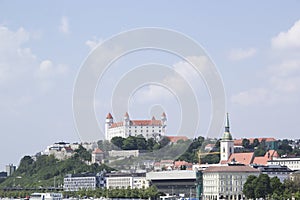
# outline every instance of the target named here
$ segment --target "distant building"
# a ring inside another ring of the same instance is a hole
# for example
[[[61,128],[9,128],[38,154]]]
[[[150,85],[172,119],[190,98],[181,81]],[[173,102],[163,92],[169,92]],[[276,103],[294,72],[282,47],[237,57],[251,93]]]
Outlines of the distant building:
[[[7,172],[0,172],[0,180],[3,179],[7,178]]]
[[[277,165],[286,166],[292,170],[295,171],[300,170],[300,157],[283,157],[279,158],[274,158],[271,160],[267,161],[267,164],[270,165]]]
[[[227,113],[227,118],[226,122],[225,131],[222,138],[220,142],[220,155],[221,153],[220,162],[221,164],[236,163],[238,163],[246,165],[254,164],[261,165],[267,165],[267,163],[273,159],[277,159],[279,156],[278,152],[275,150],[268,150],[264,156],[256,156],[255,157],[254,152],[235,153],[234,142],[235,142],[232,138],[232,136],[230,132],[229,121],[229,117]],[[268,138],[265,139],[270,142],[274,141],[271,139],[267,140]]]
[[[11,176],[16,170],[16,166],[12,165],[14,164],[8,164],[10,165],[6,165],[6,170],[7,176]]]
[[[285,166],[275,165],[271,165],[267,166],[254,166],[254,168],[260,169],[261,173],[266,174],[271,178],[276,177],[278,177],[280,180],[282,182],[287,179],[289,179],[290,174],[293,172],[292,170]]]
[[[139,155],[139,150],[112,150],[107,153],[109,153],[109,157],[120,157],[124,158],[133,157],[138,157]]]
[[[203,200],[211,200],[228,199],[232,199],[237,200],[244,199],[243,194],[243,186],[247,179],[248,175],[252,175],[259,176],[260,171],[249,166],[234,165],[232,166],[213,166],[209,167],[203,171]]]
[[[295,181],[296,181],[300,182],[300,170],[298,171],[296,171],[290,174],[290,180]]]
[[[177,143],[179,141],[187,141],[188,139],[188,137],[184,136],[166,136],[170,141],[172,143]]]
[[[149,180],[151,184],[152,185],[156,186],[159,192],[162,192],[166,194],[169,194],[169,196],[182,196],[187,197],[196,198],[196,172],[191,170],[175,170],[171,171],[165,171],[153,172],[149,172],[146,174],[147,180]]]
[[[128,113],[126,111],[123,121],[119,122],[114,122],[114,120],[111,114],[109,112],[106,118],[105,127],[105,132],[106,140],[110,140],[114,137],[121,137],[126,138],[130,136],[144,135],[142,136],[147,139],[150,138],[158,138],[165,135],[166,126],[167,120],[166,115],[164,112],[161,116],[161,120],[157,120],[153,116],[151,120],[131,120],[129,117]]]
[[[149,183],[146,179],[146,174],[144,173],[130,173],[132,174],[124,173],[111,173],[106,175],[106,186],[108,189],[123,188],[132,188],[132,189],[136,188],[138,189],[147,188],[149,187]]]
[[[94,163],[102,164],[104,160],[104,153],[101,149],[97,148],[92,152],[92,157],[91,162]]]
[[[64,187],[63,185],[64,191],[70,191],[89,190],[94,190],[97,188],[105,188],[105,184],[106,184],[105,180],[105,176],[103,172],[95,174],[69,174],[65,176],[64,181]]]

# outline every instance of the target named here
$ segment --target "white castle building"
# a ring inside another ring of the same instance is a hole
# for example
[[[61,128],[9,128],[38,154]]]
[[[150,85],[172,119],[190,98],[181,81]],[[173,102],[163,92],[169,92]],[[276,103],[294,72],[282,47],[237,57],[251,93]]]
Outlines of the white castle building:
[[[147,139],[153,137],[155,138],[160,137],[165,135],[167,118],[165,113],[162,113],[161,118],[160,120],[155,119],[154,115],[151,120],[131,120],[129,117],[128,113],[126,111],[123,121],[119,122],[114,122],[112,115],[109,112],[106,118],[105,127],[105,134],[106,140],[110,140],[114,137],[118,137],[117,136],[125,138],[132,136],[142,135]]]

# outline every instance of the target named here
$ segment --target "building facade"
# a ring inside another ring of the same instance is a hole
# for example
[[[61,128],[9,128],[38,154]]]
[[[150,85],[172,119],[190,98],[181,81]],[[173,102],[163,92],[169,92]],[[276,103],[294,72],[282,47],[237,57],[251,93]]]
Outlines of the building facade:
[[[102,164],[104,161],[104,153],[101,149],[97,148],[92,152],[91,156],[92,156],[91,162],[93,163]]]
[[[282,157],[280,158],[273,158],[273,159],[268,161],[267,164],[270,165],[277,165],[286,166],[292,170],[295,171],[300,170],[300,157],[295,157],[291,158],[287,157]]]
[[[92,174],[69,174],[65,176],[64,181],[64,187],[63,185],[64,191],[70,191],[89,190],[94,190],[97,188],[104,188],[106,184],[104,173],[100,172],[102,173]]]
[[[162,192],[169,196],[183,197],[196,198],[196,172],[192,170],[171,170],[173,171],[168,171],[148,172],[146,175],[151,184],[151,185],[155,185],[159,192]]]
[[[203,171],[203,190],[202,199],[207,200],[231,199],[236,200],[244,199],[243,194],[243,186],[247,179],[248,175],[252,175],[259,176],[260,171],[249,166],[234,165],[232,166],[213,166],[209,167]]]
[[[135,173],[131,174],[123,173],[114,173],[110,174],[107,174],[106,181],[106,186],[108,189],[123,188],[138,188],[136,189],[148,188],[149,186],[149,182],[150,181],[146,180],[146,174],[144,173]]]
[[[154,116],[151,120],[131,120],[129,117],[128,113],[126,111],[123,121],[119,122],[114,122],[114,120],[111,114],[109,112],[106,118],[105,127],[105,134],[106,140],[110,140],[114,137],[121,137],[126,138],[130,136],[144,135],[142,136],[147,139],[152,137],[157,138],[165,135],[167,122],[166,114],[164,112],[161,116],[161,120],[156,120]]]
[[[7,176],[11,176],[16,170],[16,166],[12,165],[14,164],[8,164],[10,165],[6,165],[6,170]]]

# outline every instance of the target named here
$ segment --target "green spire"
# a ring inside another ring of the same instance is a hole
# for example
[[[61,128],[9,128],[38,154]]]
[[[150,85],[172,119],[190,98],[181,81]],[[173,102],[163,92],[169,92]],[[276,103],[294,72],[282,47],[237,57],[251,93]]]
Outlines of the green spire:
[[[230,130],[229,119],[229,113],[226,113],[226,119],[225,132],[229,132],[230,134]]]
[[[222,140],[232,140],[232,136],[230,132],[229,116],[229,113],[226,114],[226,119],[225,132],[224,132]]]

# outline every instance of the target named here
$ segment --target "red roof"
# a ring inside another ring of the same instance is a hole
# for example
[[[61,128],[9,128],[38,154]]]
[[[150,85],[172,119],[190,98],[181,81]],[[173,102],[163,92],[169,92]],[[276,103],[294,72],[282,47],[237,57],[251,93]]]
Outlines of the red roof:
[[[267,142],[278,141],[274,138],[245,138],[248,139],[250,142],[251,145],[255,139],[258,139],[259,142],[263,142],[261,141],[263,140]],[[240,139],[238,139],[234,140],[234,145],[237,146],[242,146],[242,142],[244,138]]]
[[[108,113],[107,117],[105,118],[108,119],[113,119],[112,115],[110,114],[112,113]]]
[[[167,137],[170,141],[172,143],[176,143],[180,140],[187,141],[188,139],[188,137],[184,136],[167,136]]]
[[[174,164],[175,167],[187,166],[191,166],[194,164],[184,161],[175,161]]]
[[[123,126],[123,122],[115,122],[117,123],[113,123],[110,128],[113,128]]]
[[[267,163],[267,161],[272,160],[274,158],[280,157],[279,156],[279,155],[277,151],[273,150],[269,150],[269,152],[268,150],[264,156],[256,157],[254,159],[253,163],[255,164],[262,165],[266,165]]]
[[[95,154],[99,154],[104,152],[100,149],[98,148],[97,148],[92,152]]]
[[[243,164],[247,165],[251,164],[254,158],[254,152],[250,152],[248,153],[235,153],[231,154],[231,155],[228,160],[227,163],[233,162],[233,161]]]

